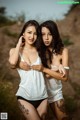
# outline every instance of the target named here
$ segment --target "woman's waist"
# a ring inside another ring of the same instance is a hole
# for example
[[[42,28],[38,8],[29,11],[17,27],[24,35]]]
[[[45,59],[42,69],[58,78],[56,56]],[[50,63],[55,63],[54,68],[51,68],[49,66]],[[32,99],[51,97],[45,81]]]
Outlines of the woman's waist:
[[[21,79],[21,81],[19,85],[20,86],[21,86],[27,89],[27,88],[35,90],[39,90],[39,91],[43,89],[46,89],[46,87],[44,79],[43,80],[39,79],[23,79],[25,80]]]
[[[50,79],[46,79],[46,83],[48,84],[55,85],[62,85],[62,84],[61,80],[58,80],[54,78],[48,78]]]
[[[51,81],[53,80],[49,81],[51,80],[47,81],[46,85],[47,87],[47,89],[51,90],[55,90],[53,91],[60,89],[62,89],[62,83],[59,81],[55,81],[57,80],[53,81],[55,80]]]
[[[28,75],[26,76],[20,76],[20,84],[25,84],[23,83],[28,84],[41,84],[39,85],[45,84],[45,81],[43,76],[37,75],[39,76],[31,75],[32,76]]]
[[[35,70],[32,69],[27,71],[25,70],[18,69],[18,74],[19,72],[20,77],[29,77],[27,76],[31,77],[35,77],[33,76],[38,77],[43,77],[43,73],[39,71]]]
[[[26,87],[25,89],[25,86],[21,85],[19,85],[19,89],[18,90],[17,95],[21,94],[25,96],[30,99],[36,99],[40,98],[38,99],[42,98],[46,98],[48,95],[47,94],[47,90],[45,89],[40,89],[42,90],[38,89],[34,89],[32,86],[32,88]]]

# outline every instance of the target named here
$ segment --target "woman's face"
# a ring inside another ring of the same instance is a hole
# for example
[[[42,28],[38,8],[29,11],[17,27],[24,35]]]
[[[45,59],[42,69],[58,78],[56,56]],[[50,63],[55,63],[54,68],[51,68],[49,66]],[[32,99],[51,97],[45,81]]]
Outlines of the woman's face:
[[[28,26],[23,34],[24,40],[25,38],[25,43],[30,44],[30,45],[34,44],[35,40],[36,42],[37,36],[37,32],[35,26]]]
[[[42,38],[45,45],[46,46],[50,46],[51,43],[53,38],[51,33],[49,29],[45,27],[42,27],[41,34],[42,32]]]

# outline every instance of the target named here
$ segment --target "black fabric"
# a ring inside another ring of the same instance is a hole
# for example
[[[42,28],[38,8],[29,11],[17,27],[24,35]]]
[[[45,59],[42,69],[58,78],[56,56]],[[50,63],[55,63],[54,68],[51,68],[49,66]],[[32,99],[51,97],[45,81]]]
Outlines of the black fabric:
[[[21,99],[26,101],[33,105],[36,109],[37,108],[43,100],[46,100],[44,99],[39,100],[31,101],[33,100],[28,100],[20,96],[17,96],[17,99]]]

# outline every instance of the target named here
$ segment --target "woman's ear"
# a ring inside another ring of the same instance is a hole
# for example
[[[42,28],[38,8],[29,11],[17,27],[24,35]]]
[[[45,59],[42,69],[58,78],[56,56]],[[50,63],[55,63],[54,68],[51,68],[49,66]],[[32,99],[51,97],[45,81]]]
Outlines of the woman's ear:
[[[24,32],[23,35],[22,35],[25,40],[24,36]]]

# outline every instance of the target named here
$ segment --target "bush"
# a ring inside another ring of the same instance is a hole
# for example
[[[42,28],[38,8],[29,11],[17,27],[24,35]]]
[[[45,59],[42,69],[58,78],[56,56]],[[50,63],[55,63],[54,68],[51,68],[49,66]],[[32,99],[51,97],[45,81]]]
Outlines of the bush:
[[[64,45],[67,46],[72,45],[74,43],[72,42],[67,38],[65,38],[62,40]]]
[[[74,98],[65,96],[65,104],[67,111],[67,112],[71,114],[77,110],[77,104]]]
[[[2,82],[4,83],[0,82],[0,112],[7,112],[8,114],[8,120],[24,120],[24,118],[21,112],[18,107],[17,102],[15,98],[16,98],[14,95],[13,88],[12,84],[9,82]]]

